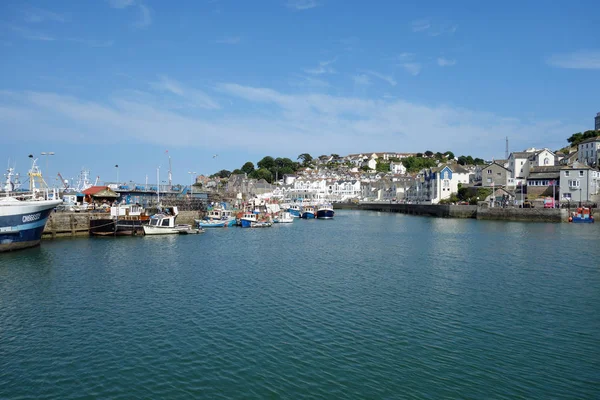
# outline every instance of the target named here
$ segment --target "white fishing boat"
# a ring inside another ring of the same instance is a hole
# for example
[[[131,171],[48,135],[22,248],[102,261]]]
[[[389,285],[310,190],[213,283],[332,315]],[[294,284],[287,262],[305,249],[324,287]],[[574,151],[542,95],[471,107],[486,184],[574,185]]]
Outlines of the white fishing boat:
[[[203,233],[205,231],[201,228],[197,229],[188,224],[176,224],[176,219],[178,215],[178,211],[177,207],[169,207],[171,208],[166,208],[164,212],[156,214],[150,217],[150,221],[148,225],[143,225],[144,233],[146,235],[155,235],[178,234]]]
[[[58,192],[54,189],[49,189],[46,184],[39,185],[43,180],[39,169],[36,164],[37,159],[30,156],[33,160],[31,169],[29,171],[30,188],[29,192],[19,191],[13,180],[14,170],[9,168],[6,175],[6,182],[0,197],[0,252],[9,251],[36,246],[40,243],[41,237],[47,220],[51,212],[63,202],[58,197]]]
[[[275,223],[292,223],[294,222],[294,218],[290,212],[284,211],[282,212],[279,213],[279,214],[274,220]]]

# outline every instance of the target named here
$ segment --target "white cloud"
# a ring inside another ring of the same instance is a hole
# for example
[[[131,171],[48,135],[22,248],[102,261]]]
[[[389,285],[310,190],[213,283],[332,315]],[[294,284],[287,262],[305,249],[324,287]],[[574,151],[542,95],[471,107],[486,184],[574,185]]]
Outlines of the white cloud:
[[[370,83],[370,79],[368,75],[364,74],[359,74],[361,75],[357,75],[353,76],[353,80],[355,84],[360,85],[369,85]]]
[[[30,141],[51,136],[56,143],[80,141],[93,144],[104,140],[108,131],[118,140],[134,140],[140,143],[164,144],[166,132],[173,146],[206,148],[223,146],[223,137],[231,147],[244,151],[258,151],[264,154],[305,151],[301,145],[319,139],[320,152],[342,154],[363,151],[365,142],[374,148],[392,149],[396,151],[421,151],[434,143],[439,151],[451,150],[458,154],[471,154],[490,158],[498,155],[498,150],[503,148],[505,135],[510,131],[511,143],[515,148],[538,147],[564,141],[564,132],[576,132],[581,128],[555,121],[534,122],[499,116],[495,114],[439,105],[434,106],[409,102],[402,99],[381,99],[377,100],[312,93],[304,94],[287,94],[268,88],[246,86],[234,83],[223,83],[215,88],[237,105],[246,101],[249,105],[236,109],[203,109],[192,112],[182,107],[166,107],[152,101],[153,96],[128,96],[116,95],[109,99],[91,101],[55,93],[33,92],[0,92],[0,131],[11,131],[21,140]],[[173,94],[183,107],[189,103],[189,89],[177,82],[164,77],[164,91]],[[538,143],[543,136],[545,143]]]
[[[151,87],[159,91],[170,93],[177,96],[185,101],[182,105],[186,107],[196,107],[206,109],[218,109],[220,108],[219,104],[203,91],[197,89],[185,88],[177,81],[166,76],[159,76],[159,81],[151,83]]]
[[[287,6],[292,9],[299,10],[299,11],[311,9],[316,7],[320,4],[315,0],[290,0],[287,2]]]
[[[239,44],[241,41],[241,37],[239,36],[234,36],[232,37],[225,37],[217,39],[215,42],[221,44],[227,44],[232,45]]]
[[[150,9],[145,5],[143,4],[139,4],[138,7],[139,11],[139,15],[138,19],[134,24],[135,27],[141,29],[148,27],[152,22],[152,18]]]
[[[447,59],[443,57],[438,57],[437,61],[438,65],[442,67],[449,66],[453,66],[456,64],[456,60],[452,59]]]
[[[337,58],[331,59],[333,60],[320,61],[318,66],[314,68],[306,69],[303,71],[310,74],[320,75],[321,74],[332,74],[336,73],[335,69],[329,65],[332,64],[337,60]]]
[[[551,56],[546,60],[549,65],[560,68],[575,69],[600,69],[600,50],[581,50],[569,53],[555,54]]]
[[[120,9],[122,8],[126,8],[134,4],[135,2],[135,0],[108,0],[109,3],[111,7]]]
[[[421,71],[421,64],[416,62],[405,62],[407,63],[403,63],[399,64],[404,70],[414,76],[418,76]]]
[[[376,71],[369,70],[365,72],[373,76],[385,81],[391,85],[396,87],[397,81],[391,76],[380,73]]]
[[[34,7],[29,7],[24,10],[25,17],[25,21],[29,23],[39,23],[45,21],[59,22],[61,23],[66,22],[67,18],[64,15],[46,10]]]
[[[55,37],[46,34],[38,31],[32,30],[28,28],[23,27],[9,24],[7,27],[14,32],[25,39],[29,40],[42,41],[56,41]]]
[[[416,20],[412,22],[412,28],[413,32],[418,32],[425,31],[431,28],[431,25],[429,21],[430,20],[424,19],[420,20]]]

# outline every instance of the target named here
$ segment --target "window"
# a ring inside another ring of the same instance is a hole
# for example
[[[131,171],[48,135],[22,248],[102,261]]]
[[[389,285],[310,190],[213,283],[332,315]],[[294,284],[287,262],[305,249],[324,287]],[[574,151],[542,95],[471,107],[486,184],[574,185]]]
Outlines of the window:
[[[579,176],[582,177],[584,176],[584,171],[582,170],[580,171],[579,172]]]
[[[488,174],[492,174],[492,170],[490,169],[488,169],[487,172]]]
[[[544,165],[548,165],[549,163],[549,158],[546,157],[544,160]]]
[[[450,186],[450,181],[446,179],[443,184],[445,188],[449,188]]]
[[[492,178],[487,178],[487,183],[491,183],[492,182]]]
[[[571,200],[571,193],[564,193],[563,196],[563,198],[567,200]]]
[[[569,179],[568,184],[570,188],[575,188],[580,187],[580,181],[578,180],[570,180]]]
[[[567,177],[570,176],[570,171],[564,171],[564,175]]]
[[[522,161],[521,160],[520,165],[523,165],[524,162]]]

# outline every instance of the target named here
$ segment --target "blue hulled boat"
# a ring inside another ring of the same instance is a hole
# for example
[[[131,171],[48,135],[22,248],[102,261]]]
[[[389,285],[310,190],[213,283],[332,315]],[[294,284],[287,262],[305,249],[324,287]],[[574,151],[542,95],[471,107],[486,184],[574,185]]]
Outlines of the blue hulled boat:
[[[333,218],[335,213],[331,204],[326,203],[324,204],[320,204],[317,208],[317,218],[320,219],[331,219]]]
[[[304,206],[301,213],[301,218],[306,219],[312,219],[316,218],[316,214],[315,207],[313,206]]]
[[[291,216],[296,218],[300,218],[301,216],[302,209],[300,205],[296,204],[292,204],[288,209],[287,211],[291,214]]]

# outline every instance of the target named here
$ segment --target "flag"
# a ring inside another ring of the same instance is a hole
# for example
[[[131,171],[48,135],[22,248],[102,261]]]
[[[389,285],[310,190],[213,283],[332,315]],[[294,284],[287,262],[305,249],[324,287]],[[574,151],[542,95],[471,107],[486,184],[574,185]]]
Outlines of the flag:
[[[169,153],[168,152],[168,150],[165,150],[165,154]]]
[[[549,183],[550,186],[555,186],[555,181],[553,180],[552,179]]]

